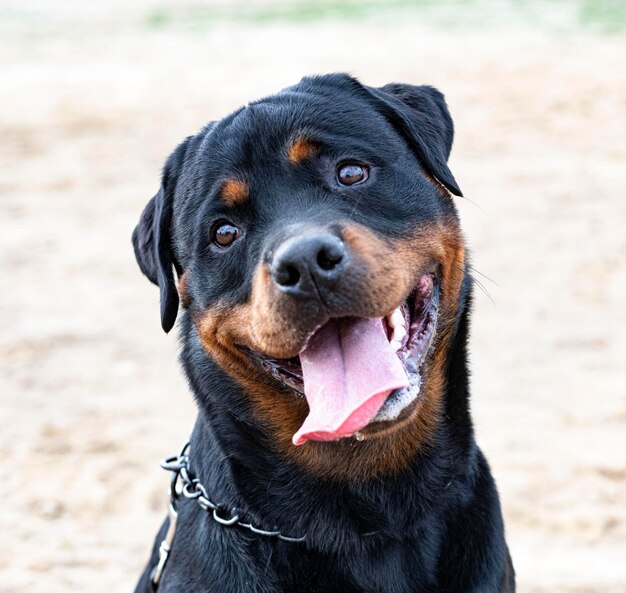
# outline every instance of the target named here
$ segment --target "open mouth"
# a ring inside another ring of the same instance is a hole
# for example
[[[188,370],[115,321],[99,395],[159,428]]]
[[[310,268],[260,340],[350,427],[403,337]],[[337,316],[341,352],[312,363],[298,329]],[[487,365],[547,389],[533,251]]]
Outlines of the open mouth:
[[[279,381],[307,398],[311,412],[293,439],[294,444],[301,444],[308,440],[334,440],[355,435],[359,438],[362,430],[371,424],[396,421],[403,417],[419,395],[422,379],[422,369],[430,351],[435,337],[439,302],[439,287],[434,274],[424,274],[406,301],[385,317],[372,319],[350,317],[332,318],[314,332],[300,355],[286,360],[267,357],[251,351],[252,358],[266,371]]]

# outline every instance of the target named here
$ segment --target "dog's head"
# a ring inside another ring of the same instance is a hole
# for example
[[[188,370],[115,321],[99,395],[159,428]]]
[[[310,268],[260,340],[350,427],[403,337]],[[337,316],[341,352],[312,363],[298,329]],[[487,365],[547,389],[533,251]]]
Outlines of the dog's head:
[[[462,195],[447,164],[454,127],[441,93],[431,87],[393,84],[380,88],[368,88],[346,74],[307,78],[275,95],[253,102],[183,142],[166,161],[160,191],[148,204],[132,237],[142,272],[161,289],[161,325],[168,332],[176,320],[180,299],[207,354],[241,385],[259,422],[282,451],[304,464],[332,475],[347,471],[355,475],[388,472],[402,464],[428,436],[436,421],[444,380],[445,353],[456,321],[464,266],[463,243],[451,194]]]

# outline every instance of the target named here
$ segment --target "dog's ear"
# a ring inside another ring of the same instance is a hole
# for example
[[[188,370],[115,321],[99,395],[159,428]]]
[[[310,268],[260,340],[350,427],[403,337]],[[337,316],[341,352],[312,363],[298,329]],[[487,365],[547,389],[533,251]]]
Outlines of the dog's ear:
[[[463,195],[447,164],[452,145],[454,131],[452,119],[448,110],[443,94],[433,87],[392,83],[379,88],[365,87],[375,98],[384,115],[415,151],[416,155],[431,174],[452,193],[458,196]]]
[[[169,332],[174,324],[178,313],[179,297],[174,278],[173,268],[180,272],[180,268],[173,253],[171,235],[171,227],[174,191],[181,171],[189,139],[189,137],[175,149],[168,159],[163,170],[161,187],[155,196],[148,202],[132,235],[132,240],[136,258],[142,272],[150,281],[159,286],[160,298],[161,324],[165,332]]]

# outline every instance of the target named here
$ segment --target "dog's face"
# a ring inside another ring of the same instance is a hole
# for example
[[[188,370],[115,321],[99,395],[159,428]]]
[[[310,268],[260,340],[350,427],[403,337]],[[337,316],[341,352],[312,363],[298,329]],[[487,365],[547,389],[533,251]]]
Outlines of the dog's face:
[[[161,190],[148,204],[133,237],[140,268],[160,288],[162,323],[166,332],[174,325],[180,299],[207,354],[241,385],[260,424],[280,450],[306,466],[330,475],[373,475],[396,469],[426,440],[436,421],[442,391],[445,354],[458,314],[457,310],[464,269],[464,249],[450,193],[461,194],[446,163],[452,143],[452,123],[441,94],[433,88],[391,84],[381,89],[368,88],[344,74],[303,79],[298,85],[244,107],[181,144],[166,163]]]

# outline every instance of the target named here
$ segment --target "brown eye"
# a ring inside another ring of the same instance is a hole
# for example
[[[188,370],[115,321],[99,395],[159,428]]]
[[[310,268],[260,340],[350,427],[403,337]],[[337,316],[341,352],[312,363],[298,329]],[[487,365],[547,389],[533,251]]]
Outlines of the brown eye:
[[[228,222],[222,222],[216,226],[213,232],[213,242],[214,242],[221,247],[229,247],[240,235],[240,229]]]
[[[337,179],[340,184],[347,186],[355,185],[368,179],[369,173],[369,168],[363,165],[353,163],[348,164],[344,164],[339,167],[337,171]]]

